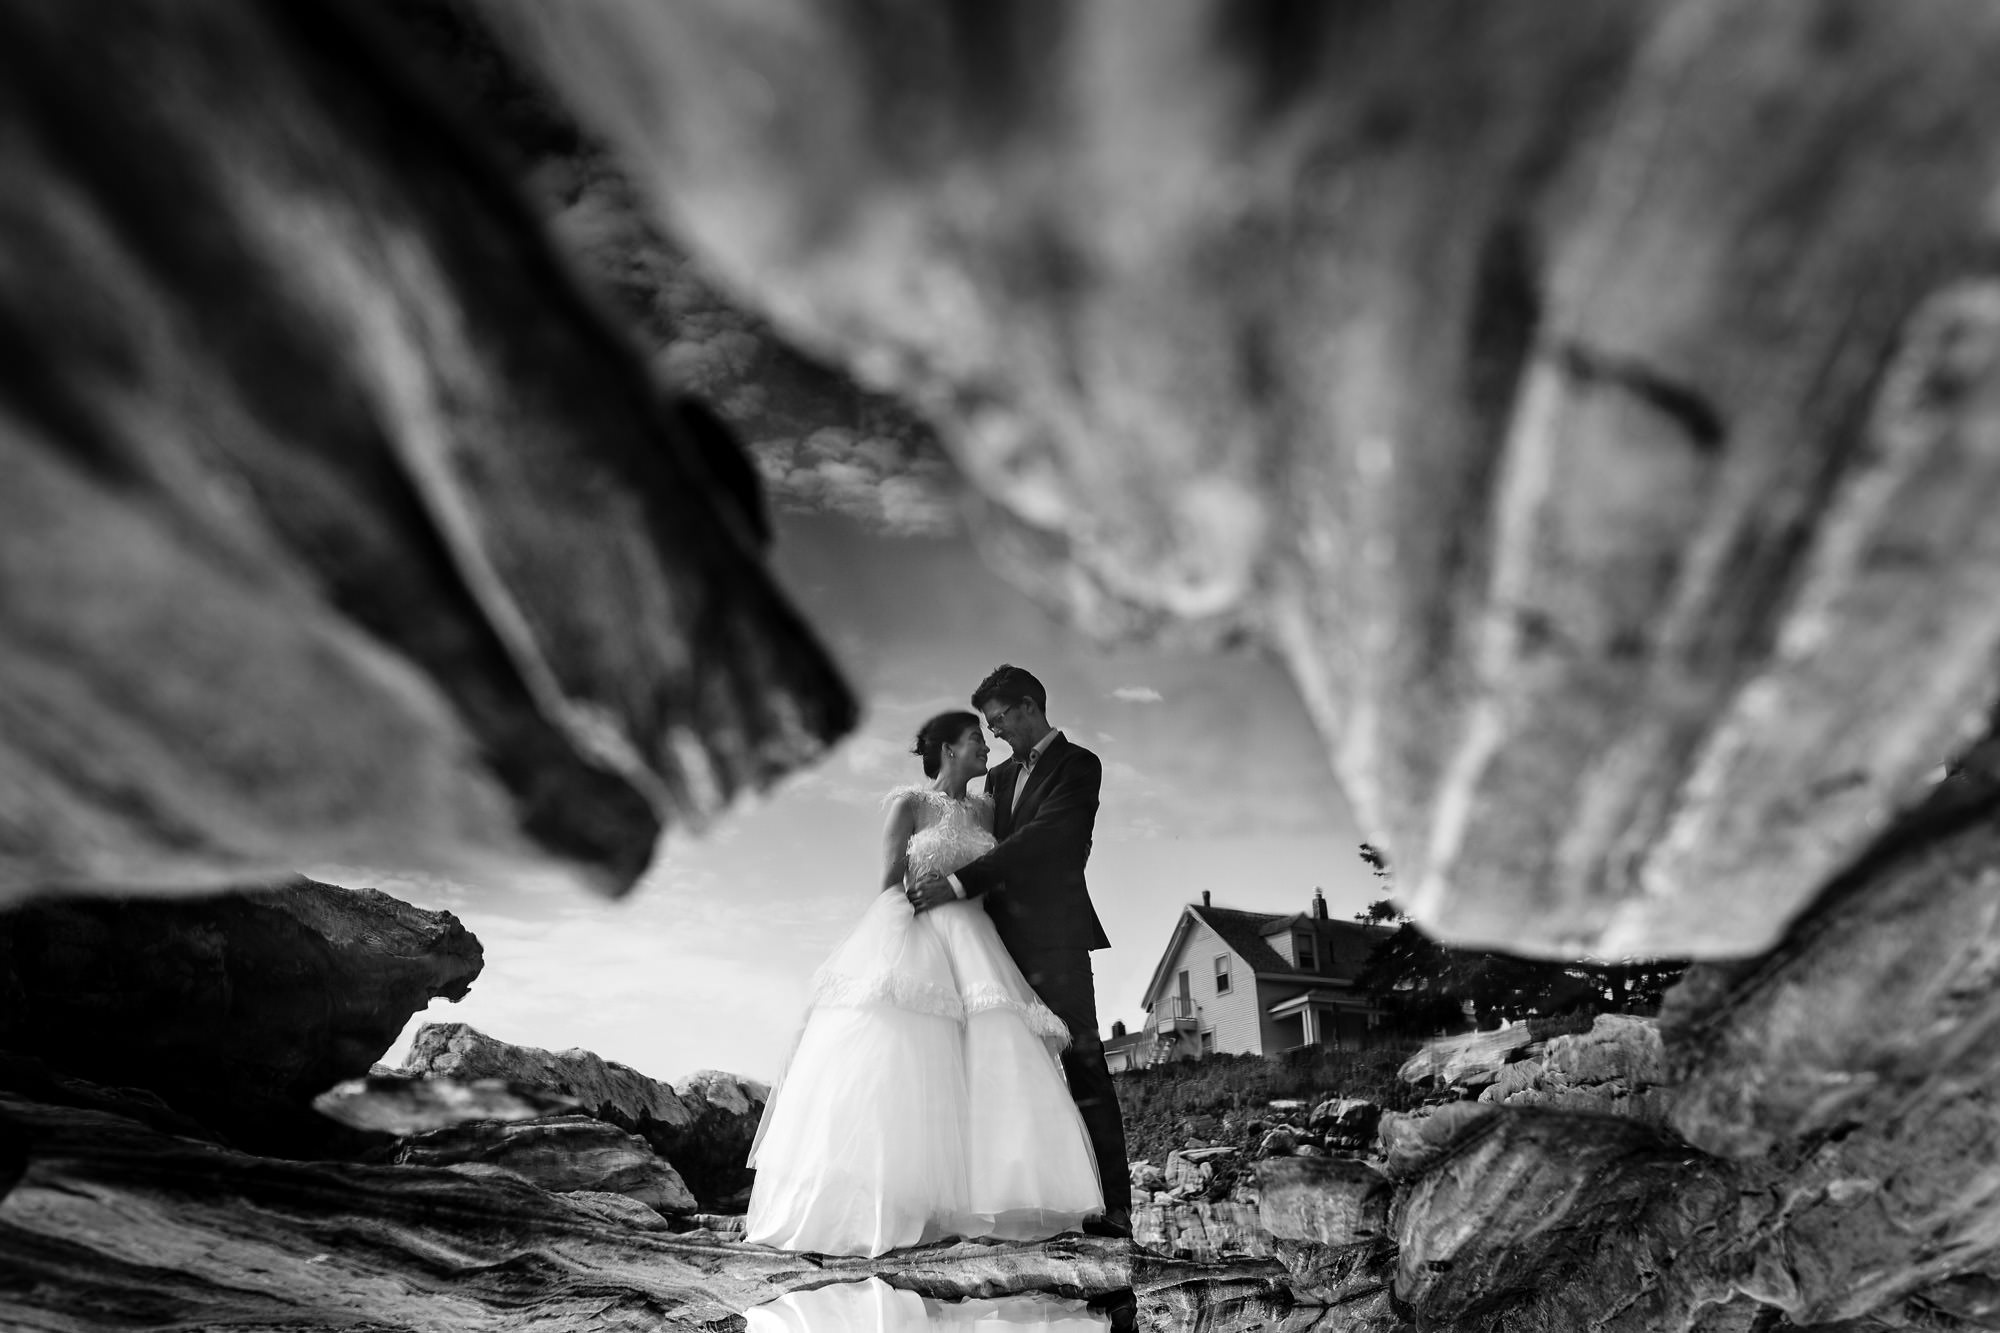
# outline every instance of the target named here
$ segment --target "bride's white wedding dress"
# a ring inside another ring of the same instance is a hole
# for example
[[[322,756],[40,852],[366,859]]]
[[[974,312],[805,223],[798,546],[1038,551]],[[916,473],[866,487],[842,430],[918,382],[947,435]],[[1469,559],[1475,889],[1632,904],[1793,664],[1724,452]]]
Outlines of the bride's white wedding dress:
[[[980,900],[955,901],[916,915],[898,887],[883,890],[813,978],[812,1005],[790,1061],[769,1099],[749,1161],[757,1172],[744,1228],[747,1240],[797,1251],[871,1256],[953,1235],[1035,1240],[1071,1228],[1103,1207],[1095,1160],[1056,1056],[1068,1039],[1063,1023],[1038,999],[1001,943]],[[990,797],[957,798],[918,786],[889,793],[918,792],[917,826],[907,848],[913,877],[953,871],[994,847]]]

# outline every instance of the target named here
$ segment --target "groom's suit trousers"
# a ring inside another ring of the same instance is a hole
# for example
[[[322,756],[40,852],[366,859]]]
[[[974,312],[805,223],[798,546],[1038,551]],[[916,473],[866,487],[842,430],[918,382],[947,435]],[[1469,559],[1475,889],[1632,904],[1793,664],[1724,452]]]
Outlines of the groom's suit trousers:
[[[1015,958],[1031,987],[1068,1028],[1072,1041],[1061,1057],[1070,1092],[1081,1114],[1098,1163],[1107,1212],[1118,1216],[1129,1214],[1131,1190],[1125,1138],[1113,1081],[1107,1066],[1098,1027],[1089,950],[1084,948],[1050,948],[1016,952]]]

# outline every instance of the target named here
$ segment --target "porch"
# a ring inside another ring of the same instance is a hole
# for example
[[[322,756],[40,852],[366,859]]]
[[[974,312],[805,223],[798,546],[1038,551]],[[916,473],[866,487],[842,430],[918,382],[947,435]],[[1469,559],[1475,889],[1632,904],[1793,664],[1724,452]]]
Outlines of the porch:
[[[1312,1047],[1355,1050],[1371,1044],[1376,1034],[1377,1016],[1366,999],[1353,993],[1322,988],[1315,988],[1271,1004],[1266,1011],[1279,1038],[1275,1048],[1282,1050]]]

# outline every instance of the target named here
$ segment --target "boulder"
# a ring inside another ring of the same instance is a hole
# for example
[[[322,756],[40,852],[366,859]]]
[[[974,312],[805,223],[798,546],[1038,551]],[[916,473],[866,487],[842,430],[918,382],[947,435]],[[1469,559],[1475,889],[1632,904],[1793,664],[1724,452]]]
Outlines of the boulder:
[[[1197,1193],[1207,1188],[1214,1175],[1214,1169],[1209,1163],[1192,1160],[1185,1151],[1176,1151],[1169,1154],[1164,1170],[1167,1187],[1170,1191],[1183,1194]]]
[[[1549,1078],[1578,1087],[1614,1083],[1630,1091],[1665,1082],[1668,1075],[1657,1020],[1648,1017],[1618,1014],[1598,1014],[1588,1032],[1558,1036],[1549,1040],[1543,1062]]]
[[[702,1071],[676,1082],[675,1089],[694,1117],[688,1128],[676,1135],[661,1135],[661,1151],[670,1156],[700,1197],[727,1211],[740,1211],[746,1204],[754,1173],[745,1165],[771,1091],[764,1083],[717,1071]]]
[[[752,1178],[745,1161],[769,1092],[765,1085],[712,1071],[691,1075],[677,1087],[582,1049],[553,1052],[500,1041],[463,1024],[424,1024],[413,1037],[406,1072],[462,1080],[496,1079],[553,1093],[574,1102],[585,1113],[641,1137],[676,1169],[696,1197],[711,1208],[740,1205]]]
[[[1429,1082],[1463,1088],[1480,1087],[1495,1081],[1502,1067],[1534,1041],[1526,1024],[1515,1025],[1491,1031],[1476,1031],[1429,1041],[1399,1069],[1399,1076],[1404,1082],[1417,1083]]]
[[[1324,1101],[1312,1109],[1309,1120],[1310,1127],[1329,1138],[1347,1142],[1365,1142],[1374,1138],[1383,1108],[1371,1101],[1354,1098],[1338,1098]]]
[[[402,1069],[408,1074],[464,1082],[496,1080],[538,1089],[569,1099],[589,1115],[633,1133],[678,1132],[692,1125],[696,1116],[670,1085],[580,1048],[555,1052],[499,1041],[465,1023],[424,1023],[414,1035]]]
[[[1541,1287],[1544,1278],[1573,1275],[1581,1263],[1609,1257],[1605,1240],[1657,1208],[1683,1207],[1689,1215],[1705,1214],[1730,1195],[1731,1180],[1675,1137],[1625,1118],[1524,1110],[1487,1115],[1454,1142],[1450,1158],[1434,1164],[1398,1193],[1393,1220],[1396,1249],[1395,1295],[1413,1309],[1421,1326],[1450,1326],[1467,1315]],[[1690,1227],[1661,1227],[1658,1236],[1684,1237]],[[1641,1254],[1620,1254],[1619,1264],[1644,1260]],[[1643,1232],[1627,1238],[1643,1247]]]
[[[1376,1242],[1388,1234],[1392,1189],[1387,1177],[1364,1162],[1341,1157],[1295,1157],[1264,1160],[1255,1167],[1261,1227],[1276,1238],[1333,1247]]]
[[[1146,1161],[1138,1161],[1130,1164],[1130,1175],[1135,1190],[1160,1191],[1167,1189],[1167,1176],[1162,1168]]]
[[[236,1145],[274,1154],[317,1155],[334,1150],[344,1131],[312,1109],[315,1097],[338,1082],[363,1076],[431,998],[461,999],[483,965],[479,942],[450,913],[420,910],[374,889],[345,889],[301,879],[284,885],[191,899],[43,899],[0,914],[0,988],[15,1000],[0,1010],[0,1045],[97,1084],[146,1089]]]
[[[1667,1085],[1664,1053],[1656,1021],[1646,1017],[1613,1014],[1597,1016],[1590,1031],[1550,1038],[1540,1059],[1524,1059],[1501,1067],[1496,1079],[1479,1093],[1478,1101],[1489,1104],[1625,1116],[1665,1129],[1670,1126],[1678,1092]]]
[[[1269,1131],[1264,1135],[1257,1148],[1256,1155],[1260,1157],[1266,1157],[1291,1154],[1298,1146],[1298,1138],[1290,1128],[1280,1127]]]
[[[1379,1123],[1377,1145],[1387,1173],[1398,1180],[1414,1174],[1448,1151],[1458,1139],[1498,1112],[1500,1108],[1471,1101],[1455,1101],[1422,1107],[1409,1112],[1385,1113]]]
[[[472,1164],[504,1169],[554,1194],[581,1191],[619,1195],[636,1201],[663,1215],[694,1213],[698,1205],[672,1166],[656,1155],[645,1140],[589,1116],[571,1115],[516,1122],[494,1121],[459,1125],[413,1135],[398,1144],[391,1160],[399,1165],[439,1167]]]
[[[1206,1264],[1220,1264],[1237,1257],[1269,1258],[1274,1252],[1271,1237],[1267,1234],[1254,1205],[1231,1201],[1182,1200],[1163,1204],[1149,1202],[1134,1206],[1132,1213],[1133,1242],[1148,1253]]]
[[[1503,1065],[1494,1080],[1480,1091],[1478,1100],[1482,1102],[1503,1103],[1528,1090],[1539,1090],[1546,1086],[1544,1063],[1536,1059],[1526,1059]]]

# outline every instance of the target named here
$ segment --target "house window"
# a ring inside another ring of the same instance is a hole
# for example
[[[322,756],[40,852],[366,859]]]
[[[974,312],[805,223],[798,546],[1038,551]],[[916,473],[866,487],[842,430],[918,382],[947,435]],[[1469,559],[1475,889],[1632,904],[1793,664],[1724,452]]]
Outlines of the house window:
[[[1299,968],[1306,971],[1318,971],[1314,937],[1308,934],[1298,934],[1294,936],[1295,957]]]
[[[1215,1048],[1215,1033],[1211,1030],[1201,1032],[1201,1052],[1205,1055],[1214,1053]]]
[[[1231,986],[1230,959],[1228,955],[1216,956],[1214,961],[1215,975],[1215,987],[1217,994],[1226,994],[1230,992]]]

